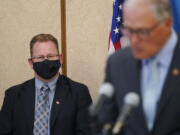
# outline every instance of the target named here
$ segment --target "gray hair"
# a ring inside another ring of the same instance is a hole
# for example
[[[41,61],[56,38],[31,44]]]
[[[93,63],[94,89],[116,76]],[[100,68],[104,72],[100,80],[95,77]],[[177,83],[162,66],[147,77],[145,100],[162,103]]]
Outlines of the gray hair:
[[[171,3],[170,5],[170,0],[148,0],[151,4],[152,2],[153,11],[158,21],[163,21],[164,19],[171,18],[172,14]]]
[[[125,6],[131,2],[134,4],[138,4],[140,2],[146,3],[147,4],[151,4],[149,5],[152,10],[152,13],[153,11],[155,17],[156,17],[158,22],[162,21],[168,18],[171,18],[172,16],[172,11],[171,7],[170,0],[125,0]]]

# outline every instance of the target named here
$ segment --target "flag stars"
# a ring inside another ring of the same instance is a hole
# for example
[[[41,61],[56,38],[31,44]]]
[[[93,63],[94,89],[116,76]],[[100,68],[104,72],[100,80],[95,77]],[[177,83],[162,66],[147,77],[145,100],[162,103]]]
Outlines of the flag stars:
[[[122,4],[120,4],[119,7],[120,10],[124,9],[123,8]]]
[[[113,4],[115,5],[116,0],[113,0]]]
[[[114,34],[118,34],[119,33],[119,29],[116,27],[113,31],[116,33]]]
[[[121,18],[119,15],[116,19],[118,23],[119,21],[120,23]]]

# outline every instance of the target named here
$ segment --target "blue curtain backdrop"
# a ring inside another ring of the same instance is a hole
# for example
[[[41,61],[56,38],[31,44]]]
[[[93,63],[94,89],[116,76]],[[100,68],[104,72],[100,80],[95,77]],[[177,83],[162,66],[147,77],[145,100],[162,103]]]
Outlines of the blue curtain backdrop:
[[[171,0],[172,7],[173,11],[173,15],[174,27],[176,31],[180,34],[180,0]]]

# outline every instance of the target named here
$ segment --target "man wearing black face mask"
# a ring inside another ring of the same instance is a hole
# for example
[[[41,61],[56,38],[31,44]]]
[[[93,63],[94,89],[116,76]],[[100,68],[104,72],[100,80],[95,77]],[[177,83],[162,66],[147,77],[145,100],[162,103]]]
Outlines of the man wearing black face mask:
[[[61,63],[59,52],[57,39],[49,34],[40,34],[33,37],[30,43],[30,50],[31,58],[28,59],[30,66],[34,71],[35,78],[27,81],[19,85],[14,86],[10,88],[6,91],[4,100],[2,108],[0,112],[0,135],[61,135],[90,135],[88,123],[88,114],[87,109],[92,101],[88,91],[88,89],[85,85],[75,82],[70,79],[59,74],[59,70]]]

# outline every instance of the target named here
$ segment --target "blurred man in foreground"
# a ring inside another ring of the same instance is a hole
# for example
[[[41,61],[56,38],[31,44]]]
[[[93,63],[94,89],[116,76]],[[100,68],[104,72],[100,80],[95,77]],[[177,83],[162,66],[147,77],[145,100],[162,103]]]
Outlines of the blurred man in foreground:
[[[123,106],[123,99],[127,93],[132,92],[139,93],[141,104],[134,110],[125,124],[121,135],[180,135],[180,85],[180,77],[179,73],[180,67],[180,39],[176,33],[172,28],[172,22],[171,9],[169,0],[126,0],[123,9],[124,25],[120,27],[120,30],[129,38],[131,46],[112,55],[108,60],[107,64],[105,82],[109,82],[113,84],[115,88],[114,97],[105,104],[103,112],[100,117],[101,123],[114,123]]]

